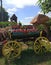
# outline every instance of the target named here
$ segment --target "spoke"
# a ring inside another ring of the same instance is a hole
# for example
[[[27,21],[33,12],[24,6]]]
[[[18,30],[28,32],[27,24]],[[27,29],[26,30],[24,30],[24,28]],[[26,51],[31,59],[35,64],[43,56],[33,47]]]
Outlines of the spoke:
[[[15,47],[14,44],[16,43],[12,42],[12,46]]]
[[[12,46],[12,42],[10,42],[9,45]]]
[[[14,58],[18,53],[16,54],[15,51],[11,52],[10,57],[10,58]]]
[[[18,51],[14,51],[15,54],[18,54]]]
[[[41,47],[37,45],[36,44],[35,49],[39,49]]]
[[[35,44],[34,49],[36,53],[39,53],[40,51],[40,44],[38,40]]]
[[[16,44],[15,49],[19,49],[19,46],[17,45]]]
[[[42,39],[40,39],[38,40],[40,44],[42,43]]]
[[[6,46],[3,48],[8,49],[11,47]]]
[[[40,49],[36,49],[35,52],[38,53],[40,52]]]
[[[10,46],[9,42],[7,45],[6,43],[6,47],[10,47]]]
[[[47,39],[43,37],[43,40],[47,40]]]
[[[13,58],[15,55],[14,51],[11,55]]]
[[[6,54],[7,58],[11,58],[10,57],[11,52],[10,51],[7,55]]]
[[[19,53],[19,49],[15,49],[15,52],[18,53]]]
[[[14,42],[12,42],[12,46],[14,46]]]
[[[47,51],[45,47],[42,47],[42,52],[46,53],[45,52]]]
[[[4,53],[6,56],[9,52],[10,54],[10,49],[4,49]]]

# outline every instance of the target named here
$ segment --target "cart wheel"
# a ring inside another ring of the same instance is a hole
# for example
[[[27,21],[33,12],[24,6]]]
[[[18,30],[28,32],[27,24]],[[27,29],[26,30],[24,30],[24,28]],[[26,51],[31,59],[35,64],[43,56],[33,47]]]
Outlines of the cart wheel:
[[[10,41],[5,44],[4,45],[2,51],[3,51],[3,55],[9,59],[12,59],[19,56],[21,52],[21,46],[19,42],[14,41]]]
[[[42,53],[46,53],[49,49],[49,44],[50,46],[49,41],[46,37],[38,37],[35,41],[34,46],[34,50],[36,54]]]

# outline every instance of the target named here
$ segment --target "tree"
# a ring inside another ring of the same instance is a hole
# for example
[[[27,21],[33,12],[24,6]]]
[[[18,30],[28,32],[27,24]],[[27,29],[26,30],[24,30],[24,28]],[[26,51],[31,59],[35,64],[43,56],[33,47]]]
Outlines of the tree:
[[[3,8],[2,9],[2,14],[1,11],[1,6],[0,8],[0,21],[8,21],[9,16],[7,11]],[[2,17],[3,17],[3,18],[2,19]]]
[[[44,14],[50,12],[51,10],[51,0],[38,0],[38,4],[41,9],[42,10]]]
[[[22,24],[19,20],[19,25],[22,26]]]

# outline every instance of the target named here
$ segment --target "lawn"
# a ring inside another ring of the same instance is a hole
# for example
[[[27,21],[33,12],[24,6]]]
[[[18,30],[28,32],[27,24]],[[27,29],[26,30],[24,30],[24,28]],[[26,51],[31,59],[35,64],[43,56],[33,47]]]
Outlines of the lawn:
[[[46,53],[48,54],[41,55],[37,55],[32,51],[34,50],[26,50],[28,51],[23,51],[20,58],[18,59],[16,58],[10,61],[10,64],[5,64],[5,58],[1,57],[0,60],[0,65],[51,65],[51,52]]]
[[[5,65],[5,62],[3,57],[0,57],[0,65]]]

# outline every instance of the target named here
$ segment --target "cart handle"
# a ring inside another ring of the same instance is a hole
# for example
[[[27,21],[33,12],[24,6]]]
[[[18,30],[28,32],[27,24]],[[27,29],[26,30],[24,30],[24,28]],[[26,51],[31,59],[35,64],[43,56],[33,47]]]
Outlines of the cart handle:
[[[42,31],[40,31],[40,37],[42,37]]]

